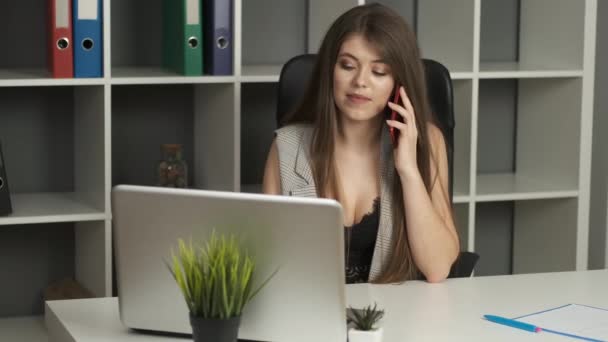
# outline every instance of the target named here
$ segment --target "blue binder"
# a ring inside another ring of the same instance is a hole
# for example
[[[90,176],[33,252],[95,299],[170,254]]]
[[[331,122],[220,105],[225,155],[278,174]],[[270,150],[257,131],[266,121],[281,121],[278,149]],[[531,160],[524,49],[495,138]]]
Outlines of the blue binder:
[[[103,51],[102,28],[102,0],[73,0],[73,23],[74,53],[74,77],[79,78],[98,77],[102,77],[103,69]]]
[[[233,75],[233,29],[232,20],[233,0],[203,0],[202,12],[204,37],[203,41],[204,63],[204,68],[205,74],[212,75]]]

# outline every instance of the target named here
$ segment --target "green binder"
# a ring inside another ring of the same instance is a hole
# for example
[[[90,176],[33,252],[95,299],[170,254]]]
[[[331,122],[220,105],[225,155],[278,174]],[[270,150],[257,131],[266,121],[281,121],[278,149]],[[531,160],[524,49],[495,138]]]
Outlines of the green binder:
[[[202,75],[203,66],[202,21],[201,0],[163,0],[163,35],[162,39],[163,51],[163,66],[170,70],[186,76],[198,76]]]

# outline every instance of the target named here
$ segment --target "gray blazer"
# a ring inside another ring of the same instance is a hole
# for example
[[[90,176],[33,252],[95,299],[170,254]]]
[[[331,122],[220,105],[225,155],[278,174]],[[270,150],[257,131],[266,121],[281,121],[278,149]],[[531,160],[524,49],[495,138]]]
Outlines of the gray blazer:
[[[309,151],[312,134],[312,126],[304,124],[287,125],[275,131],[279,162],[281,187],[282,194],[287,196],[318,197],[309,161]],[[369,281],[374,281],[378,277],[391,256],[392,247],[394,240],[392,219],[393,194],[391,188],[395,174],[393,155],[390,137],[386,126],[382,133],[380,173],[380,213],[378,233],[370,269]]]

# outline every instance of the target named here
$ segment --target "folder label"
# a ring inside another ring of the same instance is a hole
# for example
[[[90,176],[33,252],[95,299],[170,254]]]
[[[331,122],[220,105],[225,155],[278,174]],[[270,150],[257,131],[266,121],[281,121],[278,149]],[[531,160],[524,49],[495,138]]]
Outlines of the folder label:
[[[55,20],[56,28],[69,28],[70,19],[69,8],[70,0],[56,0],[55,5],[55,15],[56,13]]]
[[[84,20],[98,20],[98,0],[78,0],[78,15],[77,19]]]
[[[199,0],[187,0],[187,9],[186,7],[187,23],[189,25],[197,25],[200,23],[199,16],[200,18]]]

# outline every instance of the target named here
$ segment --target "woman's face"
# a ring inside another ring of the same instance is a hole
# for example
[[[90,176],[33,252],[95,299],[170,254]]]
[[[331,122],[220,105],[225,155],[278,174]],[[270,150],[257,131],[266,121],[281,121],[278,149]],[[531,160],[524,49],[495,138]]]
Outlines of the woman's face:
[[[355,121],[366,121],[374,118],[383,111],[394,89],[394,80],[389,65],[382,61],[375,48],[360,34],[353,34],[344,41],[340,49],[334,70],[333,85],[333,96],[339,113],[343,119]]]

